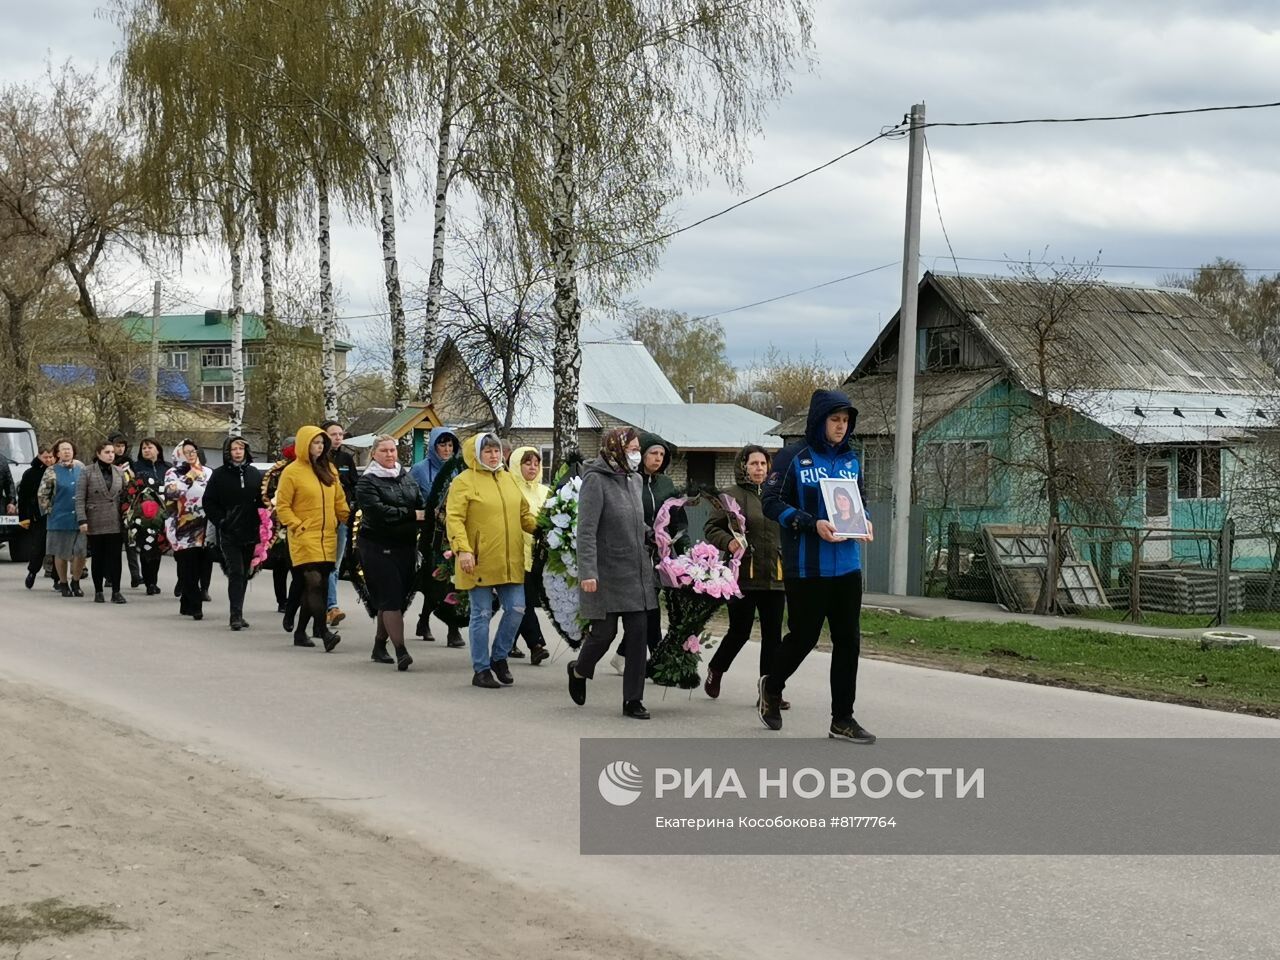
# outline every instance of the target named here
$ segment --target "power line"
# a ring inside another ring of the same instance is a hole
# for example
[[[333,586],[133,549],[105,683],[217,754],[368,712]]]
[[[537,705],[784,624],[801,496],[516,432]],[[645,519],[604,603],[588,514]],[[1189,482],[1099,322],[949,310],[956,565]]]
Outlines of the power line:
[[[894,261],[879,266],[837,278],[797,290],[714,313],[701,315],[693,318],[695,320],[711,319],[755,307],[768,304],[841,283],[856,278],[869,275],[897,265],[902,261]]]
[[[1280,107],[1280,101],[1260,103],[1213,106],[1153,111],[1116,115],[1105,115],[1059,118],[1032,118],[962,122],[952,121],[942,121],[926,122],[924,128],[936,127],[967,128],[979,127],[1045,124],[1066,124],[1117,121],[1198,114],[1265,109]]]

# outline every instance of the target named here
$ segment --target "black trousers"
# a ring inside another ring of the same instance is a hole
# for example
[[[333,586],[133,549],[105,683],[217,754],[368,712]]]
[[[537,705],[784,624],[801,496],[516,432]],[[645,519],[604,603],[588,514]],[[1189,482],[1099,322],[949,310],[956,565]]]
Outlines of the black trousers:
[[[224,538],[219,542],[228,583],[228,594],[230,609],[230,618],[242,618],[244,597],[246,592],[255,545],[238,543]]]
[[[95,591],[100,592],[104,590],[104,583],[114,592],[119,592],[121,578],[123,537],[122,533],[88,535],[87,540],[92,558],[92,575]]]
[[[178,574],[178,579],[181,590],[180,611],[184,615],[202,612],[203,603],[202,596],[204,590],[201,581],[207,566],[211,571],[211,562],[204,547],[190,547],[175,552]]]
[[[34,574],[38,573],[44,565],[46,554],[46,543],[47,521],[46,517],[40,517],[31,521],[27,536],[30,558],[28,564],[28,572]]]
[[[537,613],[537,607],[542,603],[542,563],[535,562],[533,570],[526,572],[524,584],[525,592],[525,611],[517,636],[524,639],[531,651],[534,647],[546,645]]]
[[[661,616],[660,606],[647,611],[644,630],[644,636],[647,649],[650,654],[654,651],[662,639]],[[618,643],[617,654],[625,656],[629,633],[625,629],[623,637]]]
[[[775,658],[782,641],[782,629],[786,600],[786,593],[780,590],[746,590],[741,598],[728,601],[729,628],[709,662],[709,669],[721,673],[728,671],[734,660],[748,641],[758,612],[760,622],[761,644],[759,674],[764,675],[772,673]]]
[[[141,575],[144,583],[149,586],[156,586],[158,582],[158,573],[162,556],[160,550],[141,550],[138,554]]]
[[[860,615],[863,585],[861,570],[840,577],[789,579],[785,581],[785,588],[789,630],[778,650],[766,683],[770,693],[781,696],[786,683],[818,642],[824,622],[829,625],[832,647],[830,674],[832,720],[845,721],[853,717],[860,646]]]
[[[126,538],[125,545],[125,550],[129,572],[130,572],[131,587],[140,582],[145,582],[140,563],[140,554],[133,543],[130,543]]]
[[[604,619],[591,621],[588,633],[579,651],[575,669],[579,675],[589,679],[593,678],[595,666],[611,647],[617,632],[618,620],[622,619],[626,657],[623,681],[623,702],[643,699],[646,667],[646,649],[643,641],[647,622],[646,610],[624,613],[607,615]]]

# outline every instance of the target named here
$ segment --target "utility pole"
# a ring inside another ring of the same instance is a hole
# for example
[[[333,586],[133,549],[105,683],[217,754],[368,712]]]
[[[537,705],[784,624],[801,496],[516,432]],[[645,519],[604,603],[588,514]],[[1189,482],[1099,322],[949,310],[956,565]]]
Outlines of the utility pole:
[[[154,438],[157,434],[157,407],[159,360],[159,340],[158,329],[161,306],[161,281],[156,280],[153,289],[152,315],[147,402],[146,409],[147,436]]]
[[[910,520],[914,448],[914,404],[917,355],[917,323],[919,254],[922,186],[923,137],[925,118],[925,104],[921,103],[911,107],[906,213],[900,319],[898,372],[896,398],[896,421],[891,542],[891,594],[902,596],[907,595],[910,555]]]

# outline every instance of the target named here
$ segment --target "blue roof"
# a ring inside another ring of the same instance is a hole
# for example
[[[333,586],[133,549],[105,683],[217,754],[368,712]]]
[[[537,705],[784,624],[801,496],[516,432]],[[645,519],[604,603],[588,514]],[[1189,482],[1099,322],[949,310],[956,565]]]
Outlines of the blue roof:
[[[76,364],[41,364],[40,368],[43,375],[57,386],[92,385],[96,383],[96,370],[88,366]],[[179,400],[191,400],[191,394],[189,386],[181,371],[160,368],[158,382],[160,395]],[[148,371],[142,367],[131,372],[130,378],[134,383],[143,384],[148,381]]]

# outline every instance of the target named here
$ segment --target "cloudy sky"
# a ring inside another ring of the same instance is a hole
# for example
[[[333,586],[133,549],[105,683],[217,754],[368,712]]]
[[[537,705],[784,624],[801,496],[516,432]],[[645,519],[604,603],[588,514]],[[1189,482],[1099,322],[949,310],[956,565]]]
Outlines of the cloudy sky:
[[[900,121],[913,102],[924,101],[931,122],[1119,114],[1280,100],[1280,4],[1239,0],[1037,3],[1032,0],[817,0],[816,69],[796,77],[791,95],[773,107],[747,164],[744,190],[737,195],[717,185],[686,196],[672,213],[676,223],[688,223],[827,160]],[[1152,284],[1171,271],[1230,256],[1253,268],[1280,272],[1280,173],[1274,160],[1280,141],[1280,109],[1107,123],[930,130],[923,212],[922,269],[955,269],[938,223],[940,211],[961,270],[1006,273],[1002,258],[1100,259],[1106,280]],[[902,254],[907,145],[886,139],[818,174],[671,241],[656,272],[633,291],[636,300],[697,315],[712,314],[897,261]],[[822,290],[722,316],[732,361],[744,367],[774,344],[792,354],[823,352],[843,365],[856,359],[898,307],[902,269],[896,265]],[[29,6],[8,0],[0,33],[7,56],[0,64],[0,82],[39,80],[46,57],[107,69],[119,36],[96,0],[50,0]],[[378,238],[369,226],[349,226],[336,233],[334,262],[346,317],[384,311]],[[186,260],[178,293],[194,307],[222,305],[228,292],[217,260],[196,254]],[[430,254],[430,212],[421,202],[401,223],[402,271],[408,284],[422,283]],[[357,341],[370,336],[367,319],[346,324]],[[149,278],[123,271],[146,298]],[[606,321],[586,335],[613,333]]]

